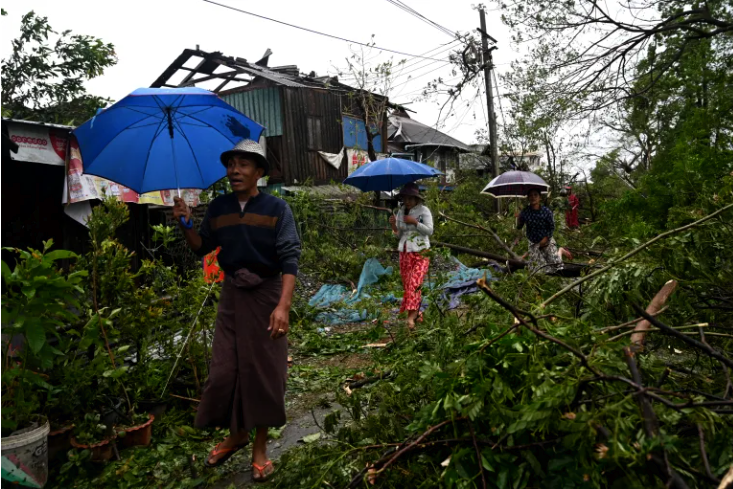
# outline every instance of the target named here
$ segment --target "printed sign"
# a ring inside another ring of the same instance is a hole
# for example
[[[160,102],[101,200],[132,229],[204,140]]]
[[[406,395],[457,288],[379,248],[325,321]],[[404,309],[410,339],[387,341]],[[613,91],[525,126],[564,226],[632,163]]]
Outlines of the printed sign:
[[[17,144],[19,149],[17,153],[10,152],[10,156],[13,160],[64,166],[65,162],[66,148],[69,131],[42,125],[17,123],[10,123],[7,125],[10,139]]]
[[[350,175],[359,168],[370,161],[367,151],[360,150],[356,149],[347,149],[348,174]],[[377,153],[377,159],[382,159],[387,157],[389,155]]]

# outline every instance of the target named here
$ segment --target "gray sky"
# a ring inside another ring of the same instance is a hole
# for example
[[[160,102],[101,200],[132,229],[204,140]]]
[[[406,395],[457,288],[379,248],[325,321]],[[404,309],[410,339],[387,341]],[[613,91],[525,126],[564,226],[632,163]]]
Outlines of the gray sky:
[[[120,62],[102,76],[88,83],[88,90],[94,94],[118,100],[137,88],[149,86],[183,49],[196,47],[257,61],[268,47],[274,52],[269,61],[271,66],[295,64],[303,72],[316,71],[319,75],[334,72],[334,66],[343,67],[350,52],[349,44],[229,10],[200,0],[128,0],[117,2],[67,0],[3,0],[2,7],[10,14],[2,19],[0,56],[7,57],[11,51],[10,41],[18,35],[21,16],[31,10],[48,17],[50,25],[57,31],[69,29],[76,33],[96,36],[114,44]],[[373,33],[377,46],[420,55],[452,40],[448,35],[412,16],[384,0],[349,2],[333,0],[273,0],[262,2],[247,0],[216,0],[221,3],[279,20],[360,42],[369,42]],[[476,0],[404,0],[407,4],[429,19],[453,31],[474,31],[479,24],[478,12],[472,8]],[[426,83],[439,75],[452,80],[450,65],[408,58],[403,75],[396,78],[391,99],[404,103],[417,96]],[[466,143],[474,142],[474,130],[486,126],[483,94],[477,97],[475,92],[466,96],[472,108],[460,107],[455,116],[447,120],[443,130]],[[503,72],[516,55],[509,46],[507,28],[502,24],[495,4],[487,4],[487,31],[500,42],[500,49],[493,53],[498,73]],[[426,124],[436,124],[440,102],[434,100],[407,105],[418,113],[412,116]],[[391,56],[397,61],[406,57],[385,52],[371,62],[386,60]],[[435,56],[444,59],[449,54],[438,49]]]

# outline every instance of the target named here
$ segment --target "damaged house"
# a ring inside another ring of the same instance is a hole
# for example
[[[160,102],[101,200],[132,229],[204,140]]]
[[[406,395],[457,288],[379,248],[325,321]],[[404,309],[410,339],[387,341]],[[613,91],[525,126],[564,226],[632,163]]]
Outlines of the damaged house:
[[[412,119],[404,109],[398,109],[389,116],[388,144],[390,152],[395,156],[401,157],[428,164],[446,174],[446,179],[450,181],[455,170],[459,168],[459,155],[471,151],[468,145],[432,127]]]
[[[308,75],[301,74],[297,66],[269,67],[270,49],[259,61],[252,63],[242,58],[225,56],[218,52],[209,53],[198,49],[185,49],[162,74],[152,83],[151,87],[175,87],[196,86],[211,90],[238,110],[265,127],[263,143],[272,166],[267,185],[275,188],[309,182],[320,184],[342,181],[359,166],[369,160],[367,156],[368,143],[371,138],[375,153],[385,153],[387,137],[387,116],[384,110],[382,120],[366,120],[358,102],[357,89],[341,83],[336,76],[317,76],[313,71]],[[388,99],[381,97],[386,106]]]

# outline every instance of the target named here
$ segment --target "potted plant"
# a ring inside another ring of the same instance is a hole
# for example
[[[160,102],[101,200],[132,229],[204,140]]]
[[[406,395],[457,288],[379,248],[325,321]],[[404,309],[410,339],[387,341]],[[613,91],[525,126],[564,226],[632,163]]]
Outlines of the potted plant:
[[[151,443],[152,425],[155,418],[154,414],[142,413],[133,413],[125,418],[122,424],[115,427],[116,432],[119,439],[120,445],[124,448],[128,448],[138,446],[147,446]]]
[[[91,452],[90,461],[95,462],[105,462],[110,460],[114,454],[114,444],[117,433],[109,427],[100,422],[101,417],[99,413],[87,413],[81,421],[77,423],[71,438],[71,446],[78,449],[88,450]]]
[[[47,477],[47,436],[50,430],[48,420],[41,415],[46,407],[49,392],[53,390],[48,374],[64,355],[58,348],[59,335],[57,331],[78,320],[72,309],[81,309],[79,298],[83,291],[80,285],[84,272],[65,273],[57,267],[56,261],[76,258],[75,254],[62,250],[49,251],[54,242],[45,241],[43,250],[28,250],[8,249],[18,254],[13,271],[6,262],[2,261],[2,276],[5,289],[2,299],[3,344],[2,395],[2,456],[15,466],[8,473],[17,472],[17,483],[23,483],[22,478],[33,479],[33,483],[43,485]]]

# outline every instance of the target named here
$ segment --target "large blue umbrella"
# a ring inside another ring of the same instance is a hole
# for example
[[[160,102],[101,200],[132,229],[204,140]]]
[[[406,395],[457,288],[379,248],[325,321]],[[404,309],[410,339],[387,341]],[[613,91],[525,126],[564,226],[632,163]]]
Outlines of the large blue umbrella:
[[[85,173],[105,178],[130,188],[141,194],[159,190],[187,188],[204,189],[226,176],[226,170],[219,159],[221,153],[232,148],[236,143],[245,138],[258,141],[263,127],[239,112],[213,93],[203,89],[192,87],[171,89],[159,88],[140,88],[94,117],[73,131],[79,144]]]
[[[363,191],[390,191],[407,183],[426,178],[442,175],[442,173],[434,168],[424,164],[403,159],[388,157],[388,158],[367,163],[346,178],[343,183],[356,187]]]

